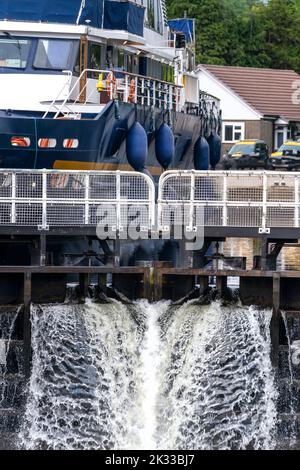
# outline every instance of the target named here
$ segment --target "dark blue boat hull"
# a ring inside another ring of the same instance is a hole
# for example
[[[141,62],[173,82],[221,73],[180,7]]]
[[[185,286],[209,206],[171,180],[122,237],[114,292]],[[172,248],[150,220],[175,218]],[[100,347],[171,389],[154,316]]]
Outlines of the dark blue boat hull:
[[[24,116],[11,113],[0,112],[0,167],[18,169],[43,169],[110,170],[128,170],[132,169],[127,161],[125,140],[126,134],[125,125],[129,130],[136,119],[145,129],[148,136],[149,147],[146,167],[152,175],[159,175],[163,169],[155,157],[155,144],[154,131],[160,127],[164,120],[166,112],[158,109],[153,111],[149,106],[137,106],[136,112],[132,104],[110,102],[96,118],[87,118],[78,120],[45,118],[41,116]],[[175,139],[175,158],[169,168],[188,169],[194,168],[193,159],[193,145],[199,136],[201,125],[199,117],[181,113],[172,113],[173,130]],[[30,139],[30,145],[26,147],[16,147],[11,144],[11,137],[25,137]],[[56,148],[40,148],[38,144],[39,139],[56,139]],[[65,139],[78,139],[79,143],[78,148],[64,148],[63,143]],[[111,134],[117,130],[118,134],[116,138],[121,142],[115,142]],[[111,155],[111,148],[118,149],[115,154]],[[117,128],[120,121],[120,129]]]

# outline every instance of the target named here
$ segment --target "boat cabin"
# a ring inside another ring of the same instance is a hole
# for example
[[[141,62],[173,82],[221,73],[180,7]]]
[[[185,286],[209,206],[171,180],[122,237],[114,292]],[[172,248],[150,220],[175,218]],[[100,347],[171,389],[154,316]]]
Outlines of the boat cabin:
[[[185,103],[183,92],[184,79],[183,74],[188,72],[185,66],[186,51],[176,49],[175,40],[171,41],[171,35],[167,23],[163,0],[140,0],[136,2],[126,1],[119,2],[106,0],[102,3],[98,0],[82,1],[78,0],[52,1],[53,5],[52,10],[46,0],[33,0],[25,13],[20,1],[13,9],[4,0],[0,0],[0,101],[2,110],[23,113],[56,114],[52,104],[66,101],[70,104],[73,112],[79,114],[77,103],[85,104],[90,114],[97,114],[112,96],[110,85],[107,81],[107,72],[112,71],[117,82],[114,91],[118,91],[118,99],[138,102],[138,95],[147,95],[144,90],[149,88],[149,96],[139,100],[141,104],[146,104],[179,110]],[[198,95],[198,83],[196,78],[190,77],[187,84],[195,88],[194,96]],[[129,99],[134,92],[134,99]],[[172,84],[179,89],[171,88]]]

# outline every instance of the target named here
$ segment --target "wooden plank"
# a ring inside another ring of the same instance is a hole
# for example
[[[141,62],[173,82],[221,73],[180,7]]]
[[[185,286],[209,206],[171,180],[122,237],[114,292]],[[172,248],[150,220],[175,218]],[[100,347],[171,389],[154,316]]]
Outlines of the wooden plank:
[[[79,276],[79,285],[80,295],[85,298],[88,296],[89,278],[89,274],[87,273],[80,273]]]
[[[200,289],[200,296],[201,296],[207,292],[209,287],[209,276],[201,276],[199,277]]]
[[[152,267],[145,269],[143,279],[143,291],[142,295],[144,299],[151,301],[153,300],[154,294],[153,275],[154,271]]]
[[[221,297],[223,297],[227,288],[227,277],[225,276],[217,276],[216,279],[216,287]]]
[[[280,291],[281,289],[281,280],[280,273],[275,273],[273,276],[273,306],[272,317],[270,326],[271,342],[271,360],[274,367],[278,367],[279,355],[279,327],[281,312],[280,313],[281,299]]]

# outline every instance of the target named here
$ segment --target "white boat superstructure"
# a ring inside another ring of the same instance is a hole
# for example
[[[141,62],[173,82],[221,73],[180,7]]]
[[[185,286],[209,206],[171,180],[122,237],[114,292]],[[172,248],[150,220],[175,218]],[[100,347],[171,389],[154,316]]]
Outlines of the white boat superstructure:
[[[84,103],[86,113],[97,114],[104,108],[106,101],[99,93],[97,86],[99,79],[99,70],[104,72],[103,82],[111,70],[128,73],[128,77],[144,77],[151,81],[150,87],[152,91],[161,87],[163,95],[167,84],[180,86],[178,105],[182,109],[187,101],[197,106],[199,100],[198,79],[186,69],[186,50],[176,48],[176,40],[172,40],[167,21],[165,4],[164,0],[110,1],[100,2],[96,0],[82,1],[76,0],[61,2],[54,1],[59,9],[54,16],[44,0],[36,0],[36,6],[40,11],[39,15],[33,11],[27,14],[12,10],[7,12],[7,18],[0,16],[0,109],[24,112],[47,113],[53,102],[61,103],[68,100],[68,113],[78,116],[83,110],[82,104]],[[130,81],[123,83],[125,102],[130,94]],[[71,10],[72,3],[73,19],[65,16]],[[125,16],[127,9],[131,14]],[[107,88],[105,82],[102,88]]]

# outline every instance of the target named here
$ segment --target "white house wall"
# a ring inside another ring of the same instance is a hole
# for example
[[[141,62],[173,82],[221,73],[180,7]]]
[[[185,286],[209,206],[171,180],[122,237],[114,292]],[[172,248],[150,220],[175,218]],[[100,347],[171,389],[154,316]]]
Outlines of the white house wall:
[[[262,118],[262,116],[245,103],[225,86],[209,74],[202,70],[198,72],[201,92],[202,91],[206,92],[220,99],[220,104],[222,111],[222,116],[223,120],[230,121],[239,121],[258,120]]]

